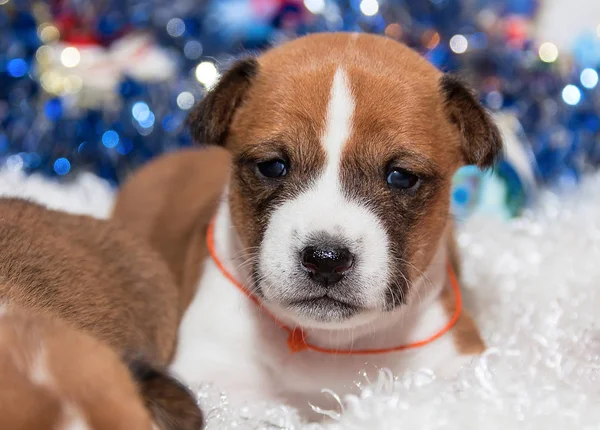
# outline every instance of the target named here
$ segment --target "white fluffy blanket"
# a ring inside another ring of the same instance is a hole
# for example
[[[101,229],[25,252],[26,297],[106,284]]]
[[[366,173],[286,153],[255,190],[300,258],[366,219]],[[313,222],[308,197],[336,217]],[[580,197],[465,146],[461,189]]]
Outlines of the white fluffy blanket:
[[[467,289],[468,305],[482,329],[490,350],[454,379],[440,379],[426,369],[410,375],[391,375],[385,372],[357,397],[337,393],[341,402],[339,410],[331,413],[333,420],[323,427],[330,429],[542,429],[600,429],[600,335],[596,322],[600,308],[600,174],[587,178],[579,190],[567,196],[543,195],[538,207],[520,219],[508,222],[486,218],[471,218],[460,229],[460,244],[464,259],[464,284]],[[109,213],[113,195],[109,187],[93,175],[82,175],[71,185],[59,185],[41,178],[0,171],[0,194],[29,197],[55,208],[102,217]],[[239,411],[228,406],[226,397],[213,387],[198,387],[198,396],[208,416],[208,425],[210,429],[255,428],[281,429],[322,428],[300,424],[293,411],[282,405],[252,405]]]

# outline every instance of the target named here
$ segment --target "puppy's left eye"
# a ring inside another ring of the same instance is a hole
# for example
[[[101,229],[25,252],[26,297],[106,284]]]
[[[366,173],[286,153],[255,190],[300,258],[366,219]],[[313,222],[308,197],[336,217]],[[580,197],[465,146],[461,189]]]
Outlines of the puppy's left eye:
[[[260,174],[264,177],[269,178],[276,178],[285,176],[287,173],[287,168],[285,162],[279,159],[275,159],[257,163],[257,169]]]
[[[387,183],[390,188],[400,190],[408,190],[413,188],[417,185],[419,181],[419,177],[413,174],[406,170],[398,168],[392,168],[389,172],[387,176]]]

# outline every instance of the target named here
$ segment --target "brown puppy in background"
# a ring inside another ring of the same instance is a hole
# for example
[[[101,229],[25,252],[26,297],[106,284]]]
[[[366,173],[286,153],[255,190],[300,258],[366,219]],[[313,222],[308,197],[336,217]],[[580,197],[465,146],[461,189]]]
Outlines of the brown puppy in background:
[[[197,429],[201,427],[202,419],[194,398],[185,387],[160,369],[168,363],[174,351],[180,314],[178,307],[179,293],[167,268],[156,253],[115,223],[46,209],[36,204],[16,199],[0,199],[0,306],[4,309],[0,321],[0,369],[2,376],[0,387],[0,424],[1,428],[37,429],[44,428],[68,428],[69,420],[78,419],[83,428],[102,430],[122,428]]]

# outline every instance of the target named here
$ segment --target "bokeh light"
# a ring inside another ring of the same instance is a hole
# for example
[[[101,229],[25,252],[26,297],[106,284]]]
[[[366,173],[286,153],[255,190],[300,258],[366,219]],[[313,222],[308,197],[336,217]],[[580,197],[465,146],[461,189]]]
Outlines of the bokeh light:
[[[179,18],[173,18],[168,21],[166,28],[168,34],[173,37],[178,37],[183,35],[186,29],[186,28],[185,24],[183,20]]]
[[[203,47],[201,43],[198,41],[192,40],[187,42],[184,46],[184,55],[189,59],[193,60],[197,59],[201,56],[203,51]]]
[[[155,122],[155,116],[153,112],[149,110],[148,116],[142,120],[138,121],[139,125],[143,128],[145,129],[149,129],[153,127]]]
[[[574,85],[570,84],[565,86],[562,92],[562,97],[564,102],[570,105],[577,105],[581,98],[581,91]]]
[[[373,16],[377,14],[379,10],[379,4],[377,0],[362,0],[360,3],[360,9],[362,13],[366,16]]]
[[[107,130],[102,136],[102,142],[104,146],[108,148],[112,148],[116,147],[119,142],[119,135],[116,131],[112,130]]]
[[[492,109],[499,109],[503,106],[504,99],[501,93],[497,91],[492,91],[486,96],[485,100],[487,105]]]
[[[558,49],[554,43],[546,42],[540,45],[538,53],[540,58],[543,62],[550,63],[555,62],[557,59],[559,54]]]
[[[403,35],[403,31],[401,25],[397,23],[392,23],[387,26],[385,30],[385,35],[396,40],[400,40],[401,39]]]
[[[6,67],[6,71],[7,71],[9,75],[16,78],[24,76],[28,70],[28,66],[24,59],[16,58],[9,61]]]
[[[436,48],[439,44],[441,39],[439,33],[434,31],[426,31],[423,36],[422,38],[422,42],[425,47],[430,50],[432,50]]]
[[[122,155],[126,155],[132,151],[134,146],[132,141],[128,139],[120,139],[120,141],[116,148],[117,152]]]
[[[211,88],[217,81],[219,77],[219,73],[214,63],[207,61],[201,63],[196,67],[195,72],[196,79],[206,87]]]
[[[595,69],[590,68],[586,68],[581,72],[580,79],[581,84],[586,88],[593,89],[598,84],[599,78],[598,74]]]
[[[61,62],[65,67],[70,68],[76,67],[80,62],[81,56],[80,58],[80,53],[78,49],[74,47],[67,47],[62,50],[61,55]]]
[[[44,113],[47,119],[54,122],[58,121],[62,117],[63,113],[63,106],[62,102],[60,98],[53,98],[46,101],[44,105]]]
[[[136,121],[145,121],[148,117],[150,113],[150,109],[148,105],[144,102],[136,102],[132,107],[132,115]]]
[[[454,52],[458,54],[461,54],[466,52],[468,48],[468,41],[465,36],[458,34],[459,35],[455,35],[450,39],[449,43],[450,49]]]
[[[188,110],[194,105],[195,101],[194,95],[191,92],[185,91],[178,95],[176,102],[180,109],[184,110]]]
[[[38,33],[39,37],[42,42],[47,44],[48,43],[55,41],[59,39],[60,35],[58,28],[52,25],[43,25],[39,27]]]
[[[53,94],[58,94],[62,91],[63,87],[63,81],[62,76],[58,73],[52,70],[43,73],[40,77],[40,83],[46,92]]]
[[[36,52],[36,59],[40,64],[45,65],[49,64],[51,60],[52,56],[52,50],[49,46],[45,45],[42,45]]]
[[[325,0],[304,0],[304,4],[307,9],[314,14],[319,14],[323,12],[325,10],[326,6]]]
[[[56,159],[54,163],[54,170],[58,175],[63,176],[70,172],[71,166],[71,165],[68,159],[62,157],[57,159]]]

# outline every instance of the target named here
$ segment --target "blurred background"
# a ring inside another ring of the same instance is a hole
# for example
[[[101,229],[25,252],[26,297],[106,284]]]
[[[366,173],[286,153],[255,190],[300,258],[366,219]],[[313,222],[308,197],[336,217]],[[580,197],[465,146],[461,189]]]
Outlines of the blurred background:
[[[460,71],[479,93],[482,102],[494,113],[507,141],[505,156],[491,173],[467,167],[457,173],[453,195],[454,212],[462,219],[475,212],[485,212],[511,219],[533,203],[540,190],[571,194],[583,176],[600,167],[600,94],[597,88],[600,63],[600,0],[155,0],[0,0],[0,169],[37,173],[66,182],[82,171],[93,172],[116,186],[134,169],[156,156],[192,144],[184,122],[189,110],[219,78],[221,72],[240,54],[253,53],[307,33],[321,31],[356,31],[377,33],[409,44],[444,71]]]

